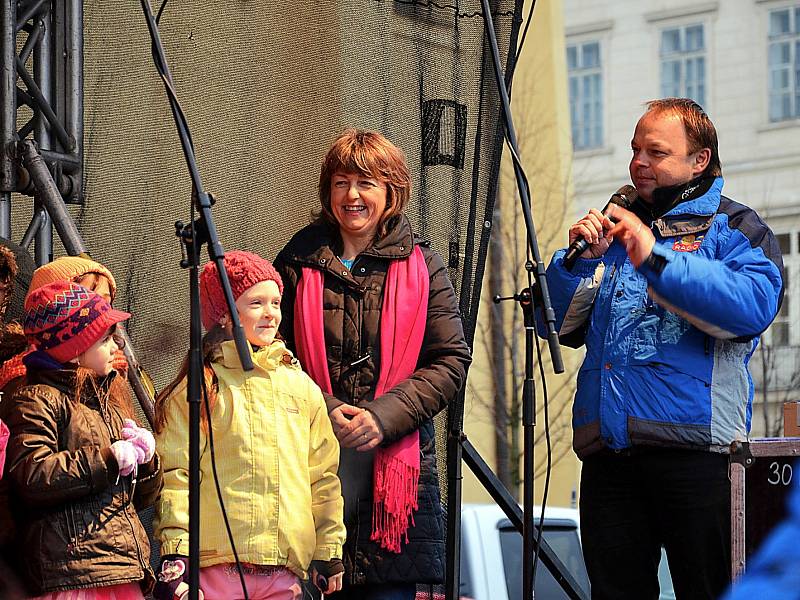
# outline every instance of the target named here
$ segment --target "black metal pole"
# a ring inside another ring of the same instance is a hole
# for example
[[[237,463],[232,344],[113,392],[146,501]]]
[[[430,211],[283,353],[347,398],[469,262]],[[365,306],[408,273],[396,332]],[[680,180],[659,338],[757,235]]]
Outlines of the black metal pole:
[[[67,7],[67,24],[68,34],[65,40],[67,47],[66,66],[65,64],[67,89],[66,94],[66,111],[65,120],[68,133],[75,143],[73,151],[80,168],[83,164],[84,112],[84,101],[83,47],[84,43],[83,32],[83,0],[68,0]],[[80,177],[76,199],[80,200],[83,195],[83,185]]]
[[[459,599],[461,550],[461,517],[460,513],[462,501],[462,440],[465,439],[462,430],[463,423],[464,389],[458,396],[456,407],[452,409],[449,418],[447,444],[447,460],[448,476],[447,499],[447,536],[448,550],[446,554],[446,567],[445,596],[447,600]]]
[[[37,16],[44,22],[44,29],[40,40],[33,50],[33,76],[29,73],[18,57],[15,58],[18,75],[22,78],[28,88],[29,93],[36,99],[38,106],[35,110],[35,122],[34,137],[40,149],[52,150],[50,130],[47,125],[55,127],[60,125],[50,106],[52,94],[53,55],[52,57],[53,38],[52,16],[49,7]],[[50,215],[46,213],[45,218],[35,237],[34,257],[38,267],[53,260],[53,240],[52,221]],[[34,194],[34,206],[43,205],[42,194],[38,192]],[[22,28],[18,21],[17,27]]]
[[[11,192],[16,188],[16,173],[14,157],[10,154],[16,131],[16,110],[17,106],[15,61],[16,57],[16,2],[8,1],[0,3],[0,58],[2,65],[0,72],[0,109],[2,116],[0,120],[0,132],[2,147],[0,147],[0,237],[11,239]]]
[[[20,242],[20,246],[27,250],[34,239],[40,228],[44,223],[47,217],[47,213],[43,206],[39,205],[34,207],[33,215],[25,232]]]
[[[84,242],[78,231],[77,227],[67,211],[61,195],[44,160],[37,151],[35,142],[29,139],[20,144],[24,163],[36,188],[36,200],[45,207],[69,255],[76,256],[87,252]]]
[[[199,600],[200,508],[200,427],[201,405],[201,385],[203,375],[202,338],[199,287],[199,244],[192,243],[187,244],[189,260],[190,326],[190,356],[187,388],[189,407],[189,500],[189,558],[190,568],[189,572],[190,600]]]
[[[535,399],[533,351],[534,347],[534,331],[535,327],[532,298],[530,288],[526,288],[519,295],[519,303],[522,309],[525,332],[525,376],[522,395],[523,429],[523,581],[523,598],[529,600],[534,597],[534,569],[533,558],[535,551],[534,502],[534,455]]]

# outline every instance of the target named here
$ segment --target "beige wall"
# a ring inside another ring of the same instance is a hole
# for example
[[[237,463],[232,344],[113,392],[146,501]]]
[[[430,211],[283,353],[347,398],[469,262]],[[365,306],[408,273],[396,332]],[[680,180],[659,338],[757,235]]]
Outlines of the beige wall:
[[[572,194],[571,173],[571,148],[566,79],[562,11],[562,0],[540,0],[536,5],[534,17],[514,78],[512,100],[515,124],[523,165],[532,188],[535,224],[540,252],[546,264],[554,250],[565,245],[567,224],[565,220]],[[550,401],[551,429],[554,459],[548,504],[569,507],[578,484],[579,464],[571,449],[570,417],[575,371],[580,354],[564,348],[567,374],[553,376],[546,345],[544,355]],[[493,392],[493,365],[488,351],[489,333],[487,327],[491,302],[488,280],[492,261],[488,261],[474,347],[474,359],[469,378],[464,428],[470,440],[490,466],[495,467],[494,428],[496,419],[490,405]],[[503,295],[509,295],[524,286],[525,235],[512,166],[505,151],[498,198],[504,231],[499,231],[496,220],[492,234],[504,240]],[[537,418],[535,451],[537,503],[541,501],[545,455],[542,387],[537,374]],[[463,491],[464,502],[488,502],[492,501],[466,466]],[[524,343],[524,330],[511,322],[522,317],[516,304],[506,303],[504,331],[510,336],[513,328],[519,345]],[[509,376],[508,384],[521,391],[521,379]]]

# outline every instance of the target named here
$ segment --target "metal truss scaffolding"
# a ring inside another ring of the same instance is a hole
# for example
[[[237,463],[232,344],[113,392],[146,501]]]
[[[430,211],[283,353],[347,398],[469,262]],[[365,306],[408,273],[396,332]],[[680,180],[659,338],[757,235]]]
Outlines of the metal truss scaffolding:
[[[0,9],[0,25],[2,29],[2,81],[0,85],[0,109],[2,116],[2,151],[0,155],[0,237],[11,239],[12,226],[12,192],[34,197],[33,215],[21,242],[25,248],[35,239],[35,258],[38,265],[52,260],[52,223],[45,206],[43,185],[37,187],[22,159],[21,142],[29,138],[34,140],[39,153],[46,163],[59,192],[65,203],[82,203],[83,124],[83,0],[4,0]]]

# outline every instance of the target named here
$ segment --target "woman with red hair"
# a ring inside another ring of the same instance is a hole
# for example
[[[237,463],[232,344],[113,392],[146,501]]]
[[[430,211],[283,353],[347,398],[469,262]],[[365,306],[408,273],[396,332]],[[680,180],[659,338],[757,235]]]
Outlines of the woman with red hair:
[[[338,136],[324,158],[319,181],[320,210],[315,221],[297,233],[280,253],[275,263],[284,280],[282,335],[297,354],[304,368],[323,390],[334,432],[341,447],[339,474],[342,484],[348,535],[344,550],[345,588],[331,598],[369,600],[409,600],[415,597],[416,585],[442,583],[445,569],[445,539],[435,454],[433,417],[442,410],[464,384],[470,353],[464,337],[456,296],[441,258],[426,241],[415,236],[403,211],[410,197],[411,179],[403,152],[378,132],[350,129]]]

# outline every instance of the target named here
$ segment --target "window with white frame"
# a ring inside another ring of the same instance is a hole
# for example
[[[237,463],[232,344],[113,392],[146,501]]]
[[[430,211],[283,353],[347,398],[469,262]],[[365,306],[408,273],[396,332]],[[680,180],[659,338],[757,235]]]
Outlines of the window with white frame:
[[[756,389],[764,393],[770,390],[785,390],[795,397],[800,389],[800,329],[798,315],[800,311],[800,231],[796,229],[775,234],[782,254],[784,265],[784,296],[782,305],[775,319],[764,335],[750,364],[750,370]]]
[[[683,26],[666,28],[661,31],[660,54],[661,82],[661,97],[689,97],[705,108],[706,92],[706,49],[704,24],[692,24]]]
[[[567,56],[571,126],[573,146],[575,150],[598,148],[603,145],[603,96],[601,50],[600,41],[588,41],[567,45]]]
[[[800,4],[769,11],[768,43],[769,101],[769,121],[781,121],[800,117]]]
[[[780,247],[784,263],[784,296],[782,305],[769,330],[769,342],[772,346],[783,347],[795,345],[800,341],[800,331],[793,330],[797,325],[792,323],[791,315],[797,310],[793,304],[799,300],[793,292],[793,280],[800,267],[800,232],[795,231],[775,234]]]

